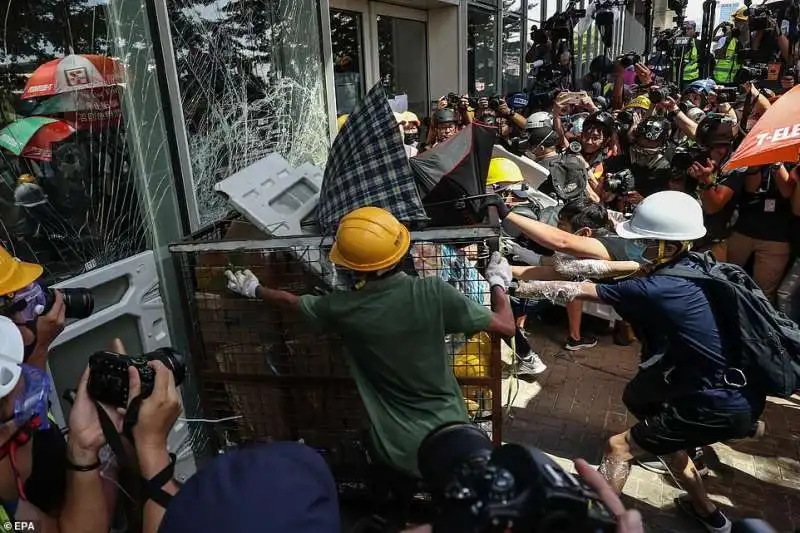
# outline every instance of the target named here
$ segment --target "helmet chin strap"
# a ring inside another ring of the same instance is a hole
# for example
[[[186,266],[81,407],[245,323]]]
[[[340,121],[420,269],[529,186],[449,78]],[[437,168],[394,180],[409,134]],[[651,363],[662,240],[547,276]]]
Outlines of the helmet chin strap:
[[[666,245],[667,241],[659,240],[659,249],[657,258],[651,263],[654,266],[658,266],[667,263],[671,261],[685,252],[691,250],[691,241],[683,241],[681,248],[678,252],[668,257],[666,255]]]

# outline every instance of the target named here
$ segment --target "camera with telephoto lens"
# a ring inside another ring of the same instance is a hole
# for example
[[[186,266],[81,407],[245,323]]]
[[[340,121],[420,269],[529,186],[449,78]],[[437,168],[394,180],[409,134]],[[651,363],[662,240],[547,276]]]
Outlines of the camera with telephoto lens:
[[[565,471],[540,450],[523,445],[507,444],[495,449],[485,432],[475,425],[455,422],[433,430],[421,443],[418,454],[418,462],[421,474],[433,493],[434,501],[441,501],[432,529],[438,533],[487,533],[491,532],[524,533],[612,532],[616,530],[616,518],[594,490],[587,486],[580,478]]]
[[[672,93],[669,87],[653,86],[655,87],[651,87],[648,93],[648,97],[652,103],[658,103],[663,101],[670,97]]]
[[[631,169],[624,169],[613,173],[607,173],[603,183],[604,189],[608,192],[619,195],[624,195],[634,190],[635,188],[635,179]]]
[[[628,52],[616,58],[616,61],[620,63],[622,67],[627,68],[639,63],[642,61],[641,55],[637,53],[633,52]]]
[[[155,380],[155,370],[147,365],[151,361],[161,361],[173,374],[176,386],[180,385],[185,377],[185,368],[184,357],[179,353],[171,348],[161,348],[152,352],[137,356],[122,355],[107,351],[96,352],[89,358],[90,373],[88,388],[89,395],[96,401],[101,402],[113,407],[126,407],[128,403],[129,383],[128,368],[133,367],[138,371],[141,382],[141,398],[147,398],[152,393]]]
[[[51,289],[38,282],[34,282],[20,290],[16,291],[3,307],[3,314],[9,315],[20,313],[24,321],[34,321],[40,316],[49,313],[56,301],[56,290],[62,294],[65,310],[65,318],[72,319],[84,319],[91,315],[94,309],[94,298],[92,292],[85,288],[71,288]]]
[[[461,105],[461,98],[457,93],[451,92],[446,95],[447,107],[455,109],[459,108]]]
[[[693,147],[679,146],[675,148],[671,161],[671,168],[676,170],[685,172],[696,162],[706,165],[710,155],[709,151],[698,147]]]
[[[754,80],[759,81],[768,79],[769,66],[764,63],[753,63],[749,61],[743,64],[734,77],[734,83],[740,85]]]

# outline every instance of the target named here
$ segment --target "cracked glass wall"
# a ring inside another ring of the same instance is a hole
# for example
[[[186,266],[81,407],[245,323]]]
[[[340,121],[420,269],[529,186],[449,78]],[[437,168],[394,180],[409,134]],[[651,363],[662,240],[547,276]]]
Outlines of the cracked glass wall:
[[[213,190],[217,182],[250,165],[272,152],[278,152],[295,166],[307,161],[324,167],[329,146],[329,136],[322,57],[319,12],[316,0],[166,0],[177,67],[183,112],[186,124],[194,185],[202,224],[209,223],[228,214],[227,202]]]
[[[157,117],[160,111],[151,41],[144,22],[144,6],[139,2],[125,0],[124,14],[121,0],[72,0],[68,2],[29,0],[4,3],[0,8],[0,20],[4,20],[0,67],[0,243],[21,259],[44,265],[46,282],[51,283],[102,267],[155,246],[152,220],[160,215],[165,200],[174,215],[162,220],[163,237],[169,241],[182,235],[175,213],[174,185],[166,154],[166,136]],[[147,127],[134,124],[147,119]]]

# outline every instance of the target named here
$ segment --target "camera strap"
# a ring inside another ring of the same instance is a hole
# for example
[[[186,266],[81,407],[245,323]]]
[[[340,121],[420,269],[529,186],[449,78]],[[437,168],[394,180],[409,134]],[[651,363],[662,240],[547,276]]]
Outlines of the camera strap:
[[[132,430],[137,421],[143,399],[140,395],[131,400],[124,416],[122,433],[118,432],[104,408],[97,401],[95,403],[101,427],[106,440],[117,458],[119,465],[123,468],[133,468],[134,464],[130,461],[122,440],[122,435],[126,435],[132,444],[134,440]],[[173,496],[163,490],[163,486],[173,478],[176,460],[175,454],[169,453],[170,464],[151,479],[141,478],[141,484],[145,498],[151,500],[165,509]]]

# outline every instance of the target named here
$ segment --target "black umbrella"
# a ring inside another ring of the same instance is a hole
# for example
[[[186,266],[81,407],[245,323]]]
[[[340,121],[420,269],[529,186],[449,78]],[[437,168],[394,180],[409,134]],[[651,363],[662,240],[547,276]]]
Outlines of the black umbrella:
[[[480,223],[483,219],[481,210],[486,192],[486,181],[497,129],[472,123],[452,138],[430,150],[410,160],[415,175],[420,197],[433,226],[454,226]]]

